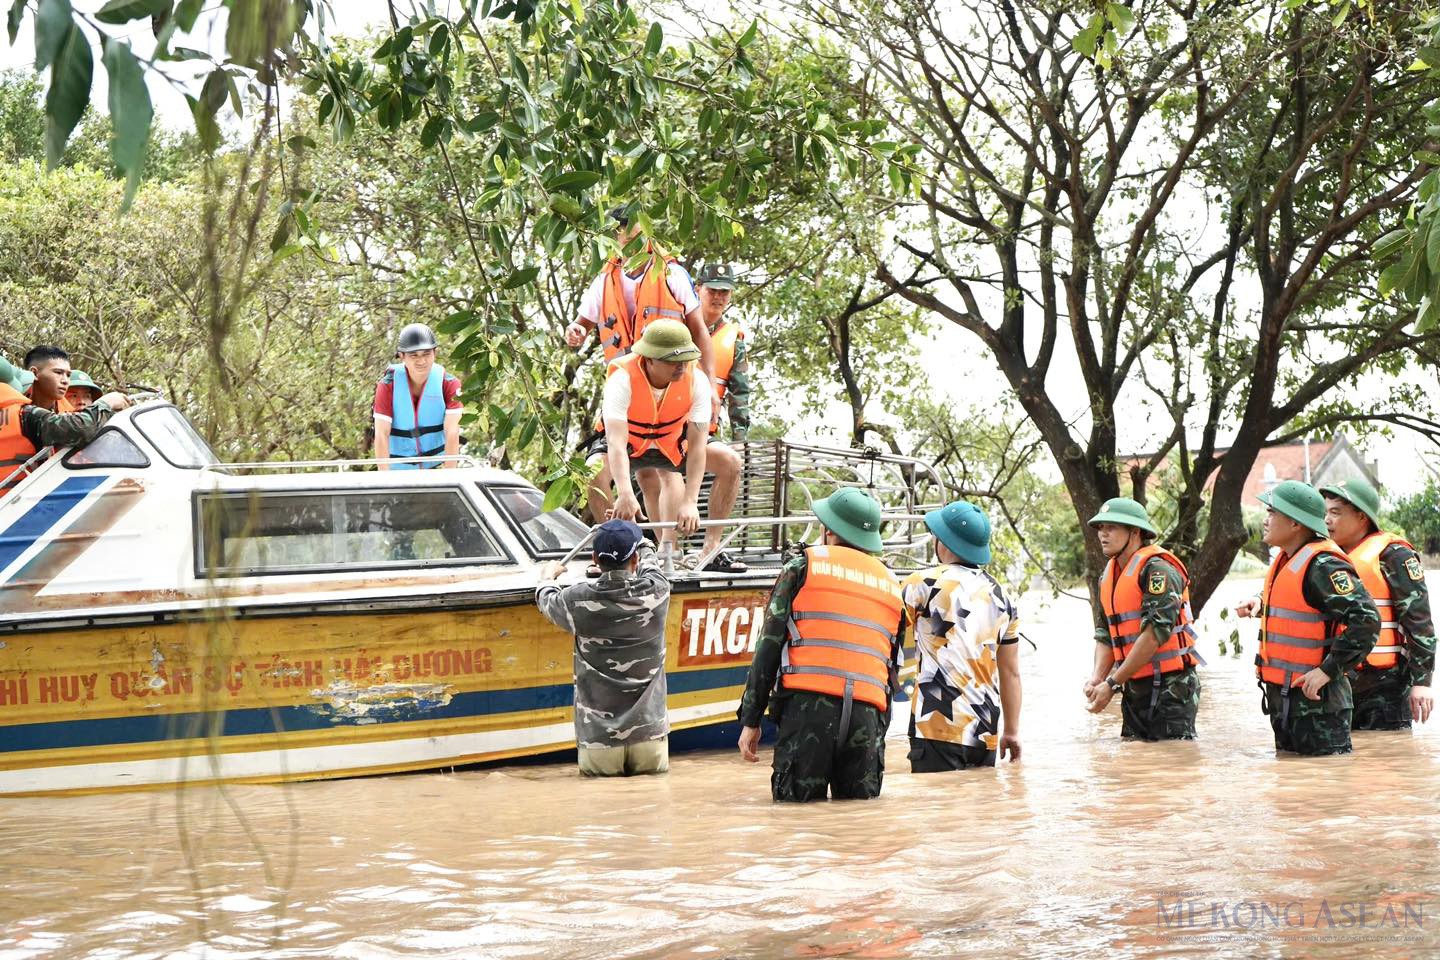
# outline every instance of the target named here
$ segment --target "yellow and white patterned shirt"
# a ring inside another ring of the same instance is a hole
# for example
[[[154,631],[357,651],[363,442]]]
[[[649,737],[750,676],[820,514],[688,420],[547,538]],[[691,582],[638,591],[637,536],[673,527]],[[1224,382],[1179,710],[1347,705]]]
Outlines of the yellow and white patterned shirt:
[[[997,652],[1000,645],[1018,642],[1019,624],[1016,609],[997,582],[982,569],[958,564],[944,564],[912,574],[902,585],[906,616],[913,628],[919,668],[912,697],[911,736],[994,750],[998,741],[1000,710]]]

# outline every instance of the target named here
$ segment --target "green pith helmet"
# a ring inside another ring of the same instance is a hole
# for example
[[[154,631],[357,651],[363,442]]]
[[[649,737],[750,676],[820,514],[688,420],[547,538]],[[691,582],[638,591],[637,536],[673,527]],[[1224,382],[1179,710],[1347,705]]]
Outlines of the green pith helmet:
[[[698,359],[700,354],[685,324],[674,320],[656,320],[646,326],[641,338],[633,347],[634,352],[648,359],[671,362],[685,362]]]
[[[965,501],[955,501],[925,515],[926,526],[947,548],[964,562],[977,566],[984,566],[991,561],[990,538],[992,525],[985,513],[973,504]]]
[[[1382,528],[1379,517],[1380,507],[1380,496],[1373,486],[1363,479],[1349,479],[1336,484],[1325,485],[1318,489],[1321,494],[1335,497],[1349,503],[1370,519],[1377,531]]]
[[[881,517],[881,506],[863,491],[853,488],[846,488],[826,498],[814,502],[813,507],[816,516],[826,528],[840,537],[853,547],[873,554],[883,551],[883,541],[880,533]]]
[[[1087,522],[1092,527],[1105,523],[1124,525],[1136,528],[1153,535],[1159,534],[1149,517],[1145,507],[1131,498],[1117,497],[1106,501],[1099,512]]]
[[[1260,493],[1256,499],[1275,511],[1304,526],[1323,538],[1329,536],[1324,519],[1325,508],[1322,495],[1312,486],[1297,480],[1285,480],[1268,493]]]
[[[70,376],[68,389],[83,388],[93,391],[95,398],[101,396],[103,391],[84,371],[78,370],[72,370]]]
[[[0,383],[3,383],[17,390],[22,389],[19,385],[19,369],[12,364],[9,360],[0,355]]]
[[[34,373],[27,369],[19,371],[17,389],[22,392],[28,391],[34,381],[35,377]]]
[[[735,274],[733,266],[727,263],[707,263],[701,267],[696,278],[698,285],[712,287],[718,289],[733,290],[736,285]]]

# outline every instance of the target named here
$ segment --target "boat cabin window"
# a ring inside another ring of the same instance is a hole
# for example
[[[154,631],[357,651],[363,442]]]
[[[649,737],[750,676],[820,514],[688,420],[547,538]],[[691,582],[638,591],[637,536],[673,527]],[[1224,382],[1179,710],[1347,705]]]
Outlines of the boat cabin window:
[[[535,556],[563,556],[583,540],[589,531],[587,526],[567,511],[559,510],[543,512],[543,493],[530,487],[482,485],[483,490]]]
[[[215,464],[219,461],[204,439],[197,433],[189,422],[175,407],[167,405],[140,411],[133,416],[133,421],[142,434],[171,465],[185,469],[198,469]]]
[[[411,490],[197,493],[199,529],[196,570],[203,576],[231,576],[479,564],[509,561],[458,489]]]
[[[68,469],[79,469],[109,467],[125,467],[142,468],[150,466],[150,460],[131,438],[118,429],[106,428],[100,432],[88,443],[81,447],[70,450],[61,461]]]

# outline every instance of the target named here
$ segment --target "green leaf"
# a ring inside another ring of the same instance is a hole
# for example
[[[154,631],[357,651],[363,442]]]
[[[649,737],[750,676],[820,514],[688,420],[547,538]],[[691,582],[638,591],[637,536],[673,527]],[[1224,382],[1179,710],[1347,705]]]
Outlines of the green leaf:
[[[180,30],[187,33],[193,29],[203,5],[203,0],[181,0],[175,11],[175,18]]]
[[[1433,68],[1440,68],[1440,47],[1430,46],[1427,45],[1420,48],[1418,52],[1419,59],[1428,67]]]
[[[1332,19],[1332,26],[1338,28],[1342,26],[1349,15],[1351,5],[1348,1],[1342,4],[1339,11]]]
[[[428,149],[434,146],[441,137],[448,122],[444,115],[438,114],[431,117],[423,127],[420,137],[421,146]]]
[[[1440,271],[1440,216],[1432,217],[1424,242],[1426,257],[1426,264],[1431,274]]]
[[[581,192],[595,185],[604,178],[600,173],[591,171],[573,171],[552,176],[544,184],[546,191],[552,191]]]
[[[114,135],[111,145],[111,156],[117,169],[126,174],[127,182],[122,209],[128,209],[142,174],[153,116],[153,108],[145,81],[144,71],[129,45],[107,36],[103,45],[103,60],[109,79],[108,103]]]
[[[1372,259],[1377,262],[1383,262],[1389,259],[1410,236],[1410,230],[1402,228],[1388,233],[1377,240],[1372,249]]]
[[[35,18],[35,56],[34,67],[37,72],[45,70],[59,56],[61,49],[74,25],[72,12],[69,0],[40,0]]]
[[[1133,13],[1127,6],[1117,3],[1107,3],[1105,8],[1107,17],[1117,33],[1126,34],[1134,27],[1135,22]]]
[[[108,0],[94,16],[102,22],[113,24],[123,24],[134,20],[156,16],[170,10],[170,0]]]
[[[1071,47],[1086,58],[1094,58],[1099,37],[1099,30],[1092,28],[1087,28],[1072,38]]]
[[[645,52],[647,56],[652,57],[656,56],[659,52],[663,43],[663,30],[661,24],[657,21],[650,26],[645,45]]]
[[[538,276],[540,269],[537,265],[513,271],[502,283],[502,289],[510,290],[523,286],[533,281]]]
[[[573,497],[575,485],[572,477],[566,476],[557,480],[548,487],[542,505],[542,512],[548,512],[560,509],[567,505]]]
[[[27,5],[27,0],[13,0],[12,4],[7,16],[7,30],[10,44],[13,46],[17,37],[20,24]]]
[[[88,107],[93,76],[93,58],[87,39],[78,27],[72,25],[51,68],[51,81],[46,100],[46,144],[47,166],[53,168],[60,160],[71,133]]]
[[[583,207],[573,198],[563,194],[559,194],[551,198],[549,207],[554,213],[568,221],[577,221],[583,216]]]
[[[528,417],[517,438],[516,442],[516,446],[520,448],[526,448],[534,438],[539,426],[539,417],[533,414]]]
[[[738,40],[737,45],[742,49],[748,47],[757,36],[759,22],[756,18]]]
[[[441,23],[431,35],[428,46],[428,50],[432,56],[439,57],[447,46],[449,38],[449,31],[446,24]]]
[[[494,126],[499,120],[499,113],[492,111],[486,111],[477,114],[468,120],[461,123],[462,127],[467,133],[474,134],[482,133]]]
[[[1404,261],[1394,263],[1386,267],[1380,274],[1377,287],[1378,295],[1382,298],[1387,297],[1398,285],[1405,269]]]

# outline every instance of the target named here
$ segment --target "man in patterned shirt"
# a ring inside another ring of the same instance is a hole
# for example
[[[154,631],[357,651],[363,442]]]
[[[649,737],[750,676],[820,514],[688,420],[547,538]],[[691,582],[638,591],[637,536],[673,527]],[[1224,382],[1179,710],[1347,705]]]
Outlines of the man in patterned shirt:
[[[919,668],[912,703],[909,757],[914,774],[995,766],[997,754],[1012,761],[1020,759],[1020,717],[1022,690],[1019,669],[1017,612],[999,585],[983,568],[990,560],[990,522],[983,512],[969,502],[957,501],[926,515],[926,523],[933,536],[938,566],[912,574],[902,586],[906,616],[914,631]]]

